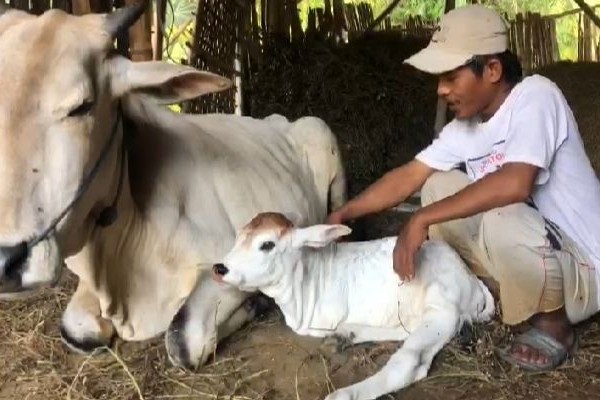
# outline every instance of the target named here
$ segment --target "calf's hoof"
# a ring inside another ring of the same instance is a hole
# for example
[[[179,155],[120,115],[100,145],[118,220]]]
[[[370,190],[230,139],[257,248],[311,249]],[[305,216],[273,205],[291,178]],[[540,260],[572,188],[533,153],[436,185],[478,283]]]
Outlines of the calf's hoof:
[[[478,337],[475,326],[472,324],[465,322],[457,335],[456,340],[458,345],[462,350],[467,352],[471,352],[477,343]]]
[[[349,347],[353,346],[353,341],[354,335],[346,336],[339,334],[333,334],[335,335],[326,336],[322,341],[320,347],[322,350],[330,354],[341,353],[345,351]]]
[[[333,392],[327,396],[324,400],[353,400],[353,397],[351,392],[347,390],[341,389],[340,389]]]

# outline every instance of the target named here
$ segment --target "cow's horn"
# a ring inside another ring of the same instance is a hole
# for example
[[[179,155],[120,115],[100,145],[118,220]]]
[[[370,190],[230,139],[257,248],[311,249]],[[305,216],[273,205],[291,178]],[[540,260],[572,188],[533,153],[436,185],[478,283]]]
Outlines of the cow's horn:
[[[122,7],[106,15],[106,29],[112,37],[116,37],[117,34],[129,28],[145,11],[147,4],[147,0],[138,0],[138,2],[134,4]]]

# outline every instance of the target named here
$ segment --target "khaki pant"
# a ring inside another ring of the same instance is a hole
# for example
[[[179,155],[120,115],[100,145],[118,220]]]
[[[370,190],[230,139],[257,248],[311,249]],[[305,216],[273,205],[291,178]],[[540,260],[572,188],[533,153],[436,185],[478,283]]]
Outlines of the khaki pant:
[[[553,223],[547,220],[532,206],[522,203],[494,209],[471,217],[447,222],[431,226],[429,232],[430,238],[443,239],[456,249],[475,274],[487,283],[499,286],[499,296],[503,322],[512,325],[523,322],[538,313],[554,311],[564,306],[568,317],[574,324],[588,318],[598,310],[598,284],[594,268],[572,240]],[[422,205],[425,206],[458,192],[470,183],[465,173],[455,171],[434,173],[427,181],[421,191]]]

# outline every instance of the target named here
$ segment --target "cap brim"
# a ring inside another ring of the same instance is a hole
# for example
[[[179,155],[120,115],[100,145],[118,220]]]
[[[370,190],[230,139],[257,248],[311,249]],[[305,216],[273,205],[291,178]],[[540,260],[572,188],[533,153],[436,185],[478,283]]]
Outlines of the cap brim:
[[[408,64],[422,71],[433,74],[440,74],[451,71],[464,65],[472,58],[473,54],[450,52],[431,44],[404,61],[405,64]]]

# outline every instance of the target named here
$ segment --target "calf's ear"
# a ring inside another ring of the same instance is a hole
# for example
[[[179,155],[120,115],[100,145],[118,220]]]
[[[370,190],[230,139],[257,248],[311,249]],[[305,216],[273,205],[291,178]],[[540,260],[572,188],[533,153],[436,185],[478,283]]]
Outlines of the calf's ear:
[[[319,224],[303,228],[295,229],[292,234],[292,243],[294,248],[309,247],[317,248],[319,247],[323,247],[329,244],[335,240],[351,233],[353,231],[348,226],[340,224],[331,225],[323,224]]]

